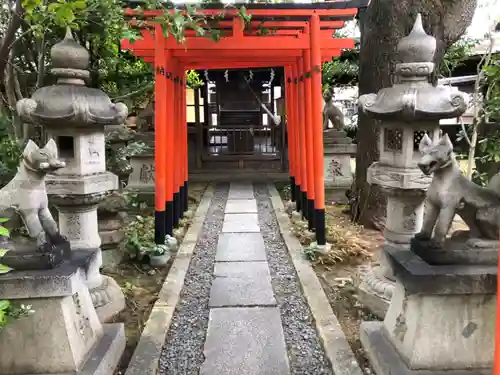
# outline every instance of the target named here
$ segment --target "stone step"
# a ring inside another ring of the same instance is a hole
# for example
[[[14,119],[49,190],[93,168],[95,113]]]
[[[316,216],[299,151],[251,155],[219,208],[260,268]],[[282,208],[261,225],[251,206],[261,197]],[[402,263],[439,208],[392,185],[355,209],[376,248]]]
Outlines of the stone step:
[[[225,211],[226,214],[237,213],[257,213],[257,203],[255,199],[234,199],[232,200],[228,200],[226,204]]]
[[[260,227],[258,221],[258,213],[241,213],[239,214],[225,214],[222,231],[224,233],[245,233],[260,232]]]
[[[212,283],[209,303],[209,307],[246,306],[275,306],[276,302],[272,288],[269,268],[267,262],[216,262],[214,270],[214,279]]]
[[[223,233],[219,236],[215,261],[218,262],[232,262],[265,261],[267,260],[264,241],[262,235],[259,233]]]
[[[209,317],[209,322],[204,352],[205,360],[200,371],[200,375],[289,375],[290,371],[280,316],[278,309],[273,307],[258,308],[225,308],[211,309]]]
[[[232,183],[231,182],[228,196],[228,200],[241,199],[254,199],[253,185],[250,183],[240,182],[242,183],[238,182],[236,183]]]

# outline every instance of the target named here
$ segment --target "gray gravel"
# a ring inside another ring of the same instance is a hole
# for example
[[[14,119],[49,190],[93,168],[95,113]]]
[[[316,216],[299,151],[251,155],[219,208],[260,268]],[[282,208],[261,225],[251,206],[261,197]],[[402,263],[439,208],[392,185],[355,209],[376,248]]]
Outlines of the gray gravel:
[[[254,185],[255,196],[257,200],[259,221],[264,239],[271,275],[273,288],[280,312],[290,364],[291,374],[296,375],[334,375],[316,332],[313,318],[298,281],[295,269],[287,251],[286,246],[280,232],[276,217],[269,196],[267,186],[260,184]]]
[[[229,184],[224,184],[217,186],[204,222],[201,236],[196,245],[191,263],[186,275],[185,282],[180,297],[181,299],[175,310],[171,326],[167,334],[166,342],[159,360],[159,373],[167,375],[197,375],[204,360],[203,352],[209,316],[208,302],[211,288],[218,235],[222,229],[225,205],[229,190]]]

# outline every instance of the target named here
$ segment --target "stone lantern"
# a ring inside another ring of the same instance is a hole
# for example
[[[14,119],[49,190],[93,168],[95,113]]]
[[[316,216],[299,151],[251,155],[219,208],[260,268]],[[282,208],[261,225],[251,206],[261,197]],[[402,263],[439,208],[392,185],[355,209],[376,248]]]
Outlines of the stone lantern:
[[[122,124],[128,115],[127,107],[121,103],[113,104],[105,93],[98,89],[87,87],[85,81],[89,79],[89,53],[73,39],[71,32],[68,28],[65,38],[51,48],[52,69],[51,74],[57,78],[56,84],[38,89],[30,99],[22,99],[17,106],[19,114],[26,122],[43,125],[49,136],[54,139],[58,147],[59,157],[67,166],[46,177],[47,193],[59,212],[59,222],[60,232],[70,241],[72,250],[97,251],[95,259],[87,268],[87,282],[93,302],[100,319],[105,321],[124,308],[124,296],[116,282],[111,278],[100,274],[99,269],[102,263],[101,244],[98,228],[97,206],[112,191],[118,189],[118,179],[116,175],[106,171],[105,148],[105,125]]]
[[[380,159],[369,167],[367,177],[368,183],[379,185],[387,198],[387,215],[384,236],[386,244],[409,249],[411,239],[421,228],[423,219],[424,197],[431,180],[421,172],[417,165],[420,156],[419,144],[425,133],[435,142],[439,137],[439,119],[459,117],[467,108],[464,94],[447,86],[433,86],[430,82],[430,77],[436,67],[433,61],[436,48],[436,38],[425,34],[419,13],[410,34],[399,41],[397,51],[400,62],[395,67],[395,85],[382,89],[376,94],[362,95],[359,99],[360,109],[367,115],[380,121],[379,144]],[[380,317],[384,316],[391,298],[394,287],[394,280],[382,254],[379,266],[368,272],[360,286],[359,294],[363,303]]]

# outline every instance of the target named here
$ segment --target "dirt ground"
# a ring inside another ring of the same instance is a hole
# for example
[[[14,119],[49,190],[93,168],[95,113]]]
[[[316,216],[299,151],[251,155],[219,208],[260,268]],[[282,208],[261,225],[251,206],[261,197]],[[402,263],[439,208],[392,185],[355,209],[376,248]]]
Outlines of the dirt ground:
[[[314,263],[314,268],[325,292],[359,364],[366,374],[373,374],[371,367],[364,353],[359,336],[359,328],[362,321],[369,320],[379,320],[359,303],[357,296],[357,290],[360,268],[366,267],[376,260],[376,253],[383,242],[383,237],[381,232],[364,228],[352,223],[348,215],[343,213],[344,206],[331,205],[326,207],[327,215],[327,232],[334,231],[338,236],[359,249],[356,251],[359,255],[333,263],[319,260]],[[335,243],[332,243],[334,252]]]
[[[371,367],[362,348],[359,336],[359,330],[361,322],[367,320],[379,320],[359,303],[357,296],[357,286],[361,268],[370,266],[372,262],[376,261],[376,253],[383,242],[382,232],[364,228],[353,223],[347,214],[343,213],[345,206],[333,205],[326,205],[326,219],[328,240],[332,245],[332,253],[344,249],[339,257],[318,259],[314,263],[314,268],[325,292],[359,364],[366,374],[373,374]]]
[[[115,374],[120,375],[124,374],[139,340],[140,336],[165,279],[175,258],[175,253],[164,268],[156,269],[142,266],[132,261],[127,259],[117,266],[111,269],[104,269],[103,273],[113,277],[121,287],[125,295],[126,301],[126,306],[124,310],[113,319],[113,322],[124,322],[127,340],[125,350]],[[200,201],[207,186],[206,184],[191,184],[189,188],[190,204],[190,209],[195,211]],[[189,226],[190,222],[188,220],[185,225]]]

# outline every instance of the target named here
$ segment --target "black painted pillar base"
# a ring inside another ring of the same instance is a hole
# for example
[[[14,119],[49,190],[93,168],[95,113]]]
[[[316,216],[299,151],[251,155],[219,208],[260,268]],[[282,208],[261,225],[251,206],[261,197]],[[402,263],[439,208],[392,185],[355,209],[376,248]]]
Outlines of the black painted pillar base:
[[[180,216],[180,201],[179,192],[175,192],[177,193],[174,193],[173,206],[173,221],[174,227],[177,227],[179,222]]]
[[[184,184],[183,189],[184,187],[184,193],[183,208],[183,212],[186,212],[189,208],[189,203],[188,186],[188,181],[185,181]]]
[[[317,244],[321,246],[326,244],[326,238],[325,217],[325,210],[323,209],[315,209],[315,218],[316,236],[316,240]]]
[[[179,214],[180,218],[183,218],[185,210],[184,206],[185,196],[185,189],[184,185],[182,185],[179,190],[180,209]]]
[[[306,192],[301,192],[301,197],[302,203],[301,201],[302,211],[302,217],[303,219],[307,219],[308,217],[308,205],[307,201],[308,201]]]
[[[167,201],[166,204],[165,217],[166,215],[165,222],[165,231],[167,235],[173,236],[174,220],[174,206],[173,201]]]
[[[292,175],[290,178],[290,183],[291,197],[291,201],[294,202],[296,201],[296,190],[295,179]]]
[[[165,232],[165,217],[166,219],[165,211],[155,211],[155,243],[158,244],[164,244],[165,240],[166,233]]]
[[[315,229],[315,217],[314,200],[308,199],[308,228],[311,232],[312,231]]]
[[[301,196],[302,193],[300,189],[300,185],[296,185],[296,211],[299,212],[302,210],[302,201]]]

